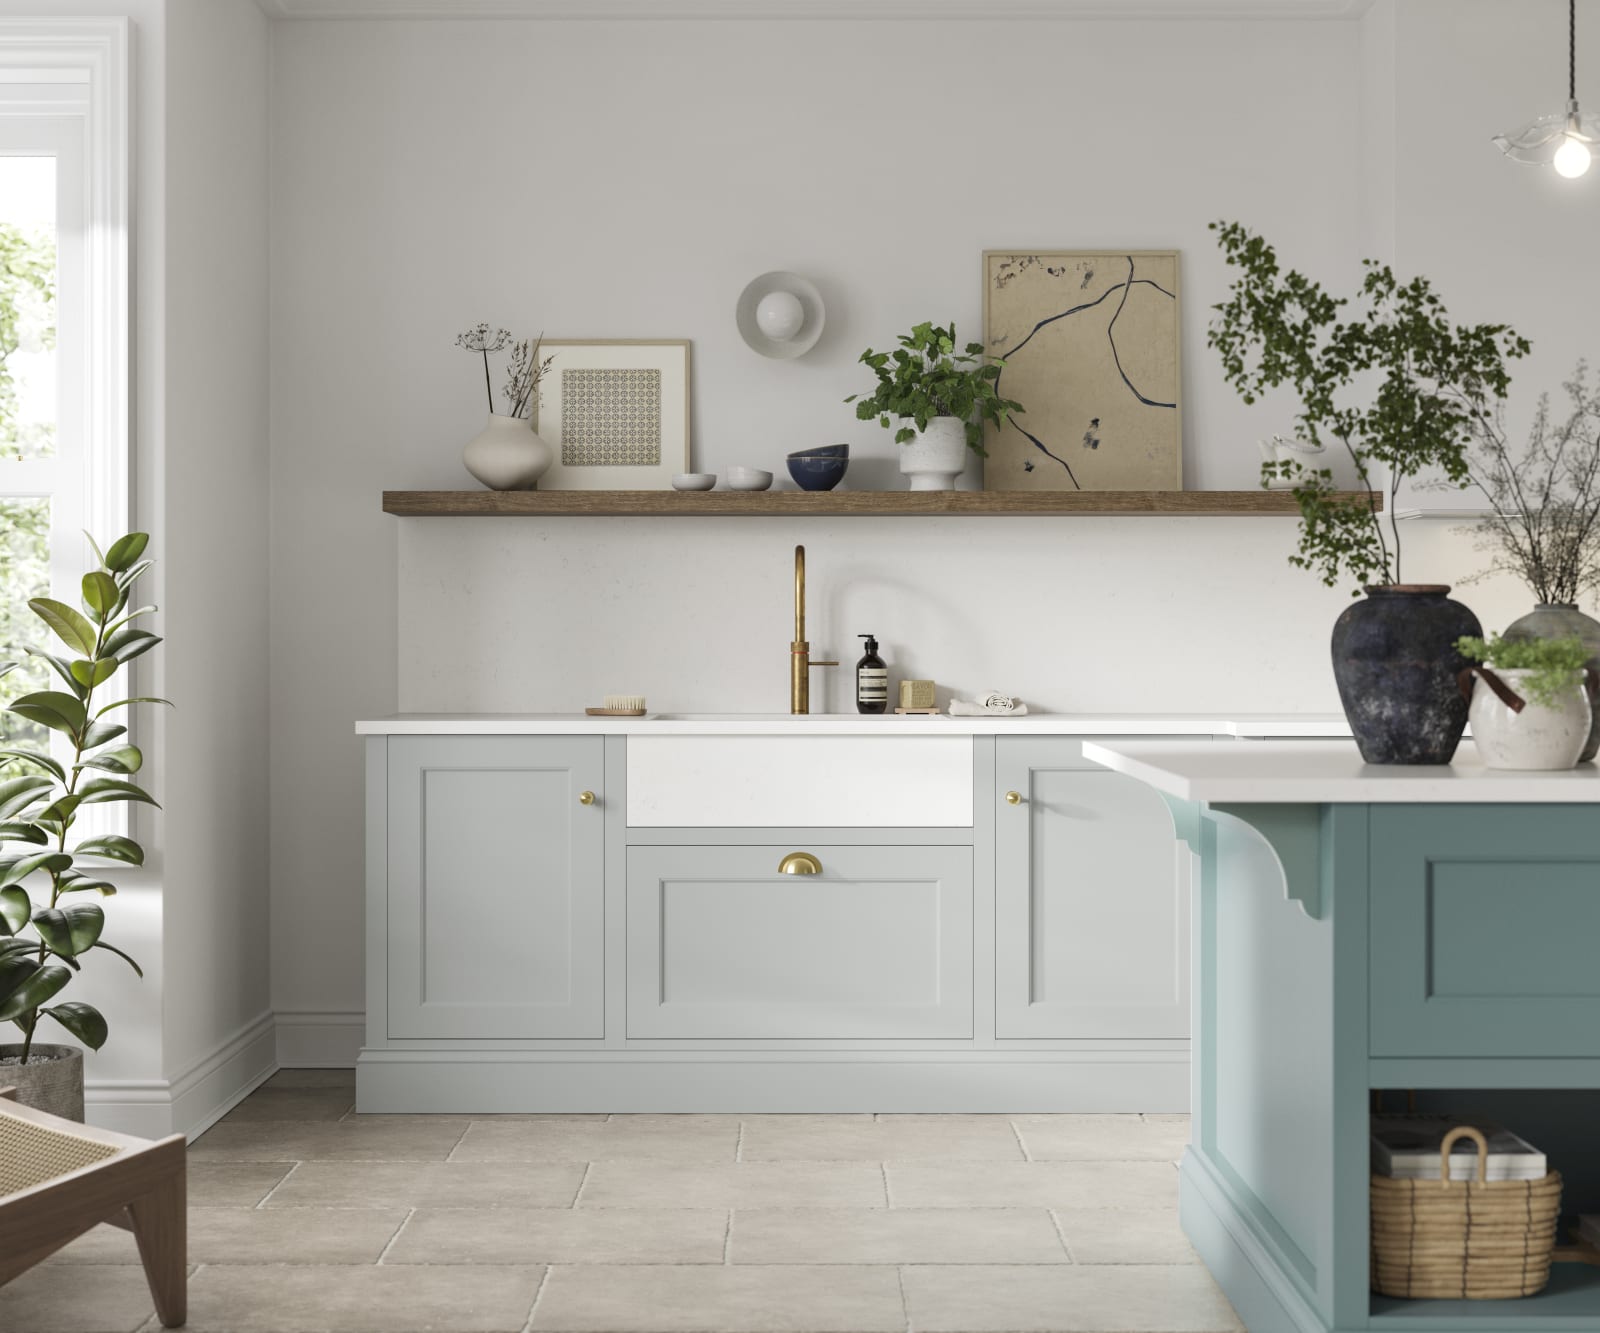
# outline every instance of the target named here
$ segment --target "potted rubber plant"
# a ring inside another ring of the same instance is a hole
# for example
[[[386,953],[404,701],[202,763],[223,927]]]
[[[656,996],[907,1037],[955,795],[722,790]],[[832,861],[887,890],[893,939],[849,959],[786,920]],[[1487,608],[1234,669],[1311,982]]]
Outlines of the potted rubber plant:
[[[1335,296],[1301,273],[1281,270],[1273,247],[1235,221],[1211,224],[1228,265],[1238,273],[1209,330],[1208,344],[1219,353],[1226,379],[1248,404],[1285,385],[1299,398],[1299,437],[1347,457],[1366,498],[1340,493],[1331,468],[1301,468],[1292,475],[1301,521],[1299,545],[1290,562],[1315,573],[1329,586],[1347,583],[1358,598],[1337,620],[1332,635],[1333,668],[1342,704],[1364,761],[1377,764],[1448,764],[1468,719],[1456,678],[1466,664],[1456,642],[1483,632],[1471,610],[1449,598],[1449,586],[1404,582],[1398,529],[1387,535],[1375,494],[1386,480],[1395,488],[1424,473],[1457,487],[1469,480],[1468,449],[1475,423],[1503,403],[1511,380],[1505,363],[1528,353],[1529,343],[1504,324],[1457,325],[1425,277],[1402,282],[1389,267],[1369,259],[1355,297]],[[1263,484],[1287,477],[1294,464],[1265,462]]]
[[[878,419],[882,427],[896,429],[895,441],[902,446],[900,468],[914,491],[954,489],[955,479],[964,470],[967,449],[983,457],[985,422],[1001,426],[1010,414],[1024,411],[1020,403],[1001,397],[996,386],[1004,362],[985,354],[981,343],[971,343],[958,352],[954,323],[945,328],[925,321],[899,337],[897,350],[878,353],[869,347],[858,359],[874,371],[878,384],[866,397],[853,393],[844,401],[855,402],[858,420]]]
[[[110,802],[157,803],[134,779],[144,764],[141,750],[128,742],[122,710],[135,703],[165,700],[106,697],[106,686],[124,666],[162,641],[136,622],[157,608],[129,605],[134,584],[153,562],[143,558],[149,536],[131,532],[102,551],[95,547],[100,566],[82,578],[82,610],[49,598],[33,598],[28,605],[68,650],[66,655],[32,649],[60,679],[61,688],[27,693],[5,705],[8,711],[64,738],[58,757],[45,745],[0,749],[0,1021],[15,1025],[21,1041],[0,1045],[0,1084],[16,1085],[20,1102],[72,1119],[83,1119],[82,1049],[39,1040],[55,1027],[96,1051],[108,1040],[108,1021],[92,1004],[63,997],[63,991],[100,951],[119,956],[142,977],[138,963],[103,937],[107,919],[98,901],[117,892],[104,863],[142,866],[145,852],[133,838],[112,833],[77,838],[74,831],[84,807]]]
[[[1456,646],[1474,664],[1461,673],[1461,692],[1470,699],[1469,717],[1476,746],[1489,768],[1524,770],[1557,770],[1575,767],[1589,737],[1597,675],[1588,665],[1589,649],[1579,637],[1513,639],[1495,635],[1486,640],[1476,636],[1463,637]]]

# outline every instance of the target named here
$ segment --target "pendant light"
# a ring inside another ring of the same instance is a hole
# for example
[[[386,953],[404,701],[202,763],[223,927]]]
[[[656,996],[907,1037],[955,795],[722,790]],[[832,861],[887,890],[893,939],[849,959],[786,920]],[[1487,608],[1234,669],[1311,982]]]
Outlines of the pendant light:
[[[1541,116],[1513,132],[1495,136],[1494,142],[1505,155],[1519,162],[1553,166],[1562,177],[1573,178],[1581,176],[1589,169],[1593,155],[1600,150],[1600,117],[1582,114],[1576,96],[1575,52],[1576,48],[1576,0],[1569,0],[1569,31],[1568,98],[1565,112]]]

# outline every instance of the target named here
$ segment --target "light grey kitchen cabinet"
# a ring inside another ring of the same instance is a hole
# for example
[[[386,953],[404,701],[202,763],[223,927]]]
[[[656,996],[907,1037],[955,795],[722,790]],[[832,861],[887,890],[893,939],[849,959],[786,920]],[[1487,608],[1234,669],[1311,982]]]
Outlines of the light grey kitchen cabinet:
[[[388,1037],[393,1038],[598,1038],[604,1036],[603,741],[600,737],[431,736],[390,738],[387,763],[387,913]]]
[[[996,1035],[1001,1038],[1187,1038],[1189,1034],[1188,856],[1179,850],[1170,813],[1153,788],[1084,760],[1076,738],[1000,738],[996,752]]]
[[[627,851],[627,1037],[632,1038],[908,1039],[931,1038],[970,1039],[973,1035],[973,849],[969,846],[864,845],[803,847],[819,869],[811,874],[781,874],[780,863],[797,848],[786,845],[635,846]]]

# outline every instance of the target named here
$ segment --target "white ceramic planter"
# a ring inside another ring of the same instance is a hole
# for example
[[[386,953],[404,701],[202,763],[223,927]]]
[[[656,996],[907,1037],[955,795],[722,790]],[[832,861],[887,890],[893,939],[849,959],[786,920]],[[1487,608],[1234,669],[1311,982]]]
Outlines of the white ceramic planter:
[[[553,450],[532,428],[529,420],[491,413],[486,427],[464,447],[463,462],[468,471],[484,485],[497,490],[527,490],[535,488],[540,477],[549,469],[554,457]]]
[[[953,490],[956,478],[964,471],[967,459],[967,449],[964,423],[956,417],[937,417],[929,421],[927,428],[901,447],[900,471],[910,478],[911,491],[934,491]]]
[[[1533,672],[1528,669],[1505,669],[1494,672],[1509,689],[1526,702],[1520,713],[1501,700],[1481,675],[1475,675],[1468,715],[1473,739],[1486,764],[1491,768],[1518,770],[1560,770],[1575,767],[1588,739],[1593,716],[1581,672],[1573,672],[1571,686],[1551,705],[1540,704],[1529,696],[1524,683]]]

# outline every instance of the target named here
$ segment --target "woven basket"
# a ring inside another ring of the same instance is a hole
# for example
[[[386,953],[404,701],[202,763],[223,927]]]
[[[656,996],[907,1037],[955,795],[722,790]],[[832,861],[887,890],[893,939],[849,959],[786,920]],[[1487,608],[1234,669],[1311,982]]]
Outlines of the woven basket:
[[[1378,1293],[1397,1298],[1504,1299],[1532,1295],[1547,1286],[1556,1238],[1562,1186],[1560,1174],[1553,1171],[1536,1181],[1487,1182],[1487,1140],[1477,1129],[1464,1125],[1448,1132],[1441,1147],[1441,1180],[1397,1180],[1373,1175],[1371,1182],[1371,1284]],[[1479,1152],[1476,1181],[1450,1181],[1449,1154],[1455,1143],[1464,1137],[1474,1141]]]

